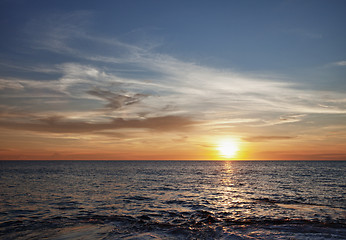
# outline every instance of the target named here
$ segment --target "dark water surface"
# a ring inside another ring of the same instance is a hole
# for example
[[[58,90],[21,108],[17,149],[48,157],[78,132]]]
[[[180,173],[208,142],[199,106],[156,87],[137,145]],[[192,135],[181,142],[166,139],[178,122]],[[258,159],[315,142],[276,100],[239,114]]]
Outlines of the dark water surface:
[[[346,162],[293,161],[263,162],[248,161],[242,162],[226,162],[134,161],[1,161],[0,166],[0,238],[5,239],[346,239]]]

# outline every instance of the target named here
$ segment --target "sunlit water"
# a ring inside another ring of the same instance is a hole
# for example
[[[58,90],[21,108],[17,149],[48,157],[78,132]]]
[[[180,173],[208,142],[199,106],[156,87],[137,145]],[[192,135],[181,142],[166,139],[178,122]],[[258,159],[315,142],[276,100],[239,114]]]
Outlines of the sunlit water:
[[[77,161],[11,162],[0,162],[0,239],[189,239],[346,239],[346,177],[346,162],[201,162],[149,161],[142,162],[120,161]]]

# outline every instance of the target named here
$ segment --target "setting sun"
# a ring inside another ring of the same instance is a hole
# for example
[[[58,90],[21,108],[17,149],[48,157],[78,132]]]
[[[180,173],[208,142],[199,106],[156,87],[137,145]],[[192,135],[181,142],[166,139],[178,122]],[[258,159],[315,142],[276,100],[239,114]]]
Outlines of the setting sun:
[[[236,154],[239,149],[237,142],[234,141],[234,140],[226,139],[228,140],[223,140],[219,142],[217,148],[220,153],[221,156],[226,158],[230,158],[235,157]]]

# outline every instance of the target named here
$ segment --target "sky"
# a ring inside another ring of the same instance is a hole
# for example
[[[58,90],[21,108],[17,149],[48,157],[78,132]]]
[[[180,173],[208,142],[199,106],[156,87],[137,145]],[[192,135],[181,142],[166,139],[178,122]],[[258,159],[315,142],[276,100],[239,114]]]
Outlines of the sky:
[[[101,1],[79,0],[72,1],[56,0],[0,0],[0,159],[40,159],[165,160],[346,160],[346,0],[298,0],[190,1],[128,0]]]

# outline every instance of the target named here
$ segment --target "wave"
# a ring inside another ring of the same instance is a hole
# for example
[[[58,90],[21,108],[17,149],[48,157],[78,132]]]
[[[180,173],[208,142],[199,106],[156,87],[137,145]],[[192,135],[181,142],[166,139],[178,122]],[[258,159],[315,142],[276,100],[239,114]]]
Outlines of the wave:
[[[0,235],[14,239],[24,233],[31,232],[36,232],[61,229],[74,226],[88,225],[107,226],[113,229],[106,234],[114,239],[121,238],[125,238],[130,233],[136,233],[138,235],[151,232],[167,234],[173,238],[178,235],[185,239],[192,239],[192,237],[206,239],[211,236],[217,239],[223,234],[227,233],[240,231],[239,235],[244,235],[247,229],[262,229],[262,231],[276,228],[276,231],[287,231],[288,228],[295,233],[305,231],[308,227],[311,231],[335,234],[339,234],[341,238],[346,236],[346,223],[341,221],[325,221],[301,219],[293,219],[257,218],[235,219],[230,218],[221,214],[218,215],[208,211],[198,210],[199,211],[176,213],[178,212],[161,211],[162,217],[167,221],[158,221],[156,215],[144,214],[136,217],[124,215],[100,215],[94,214],[71,217],[61,217],[57,216],[52,218],[41,220],[20,220],[4,222],[0,224]]]

